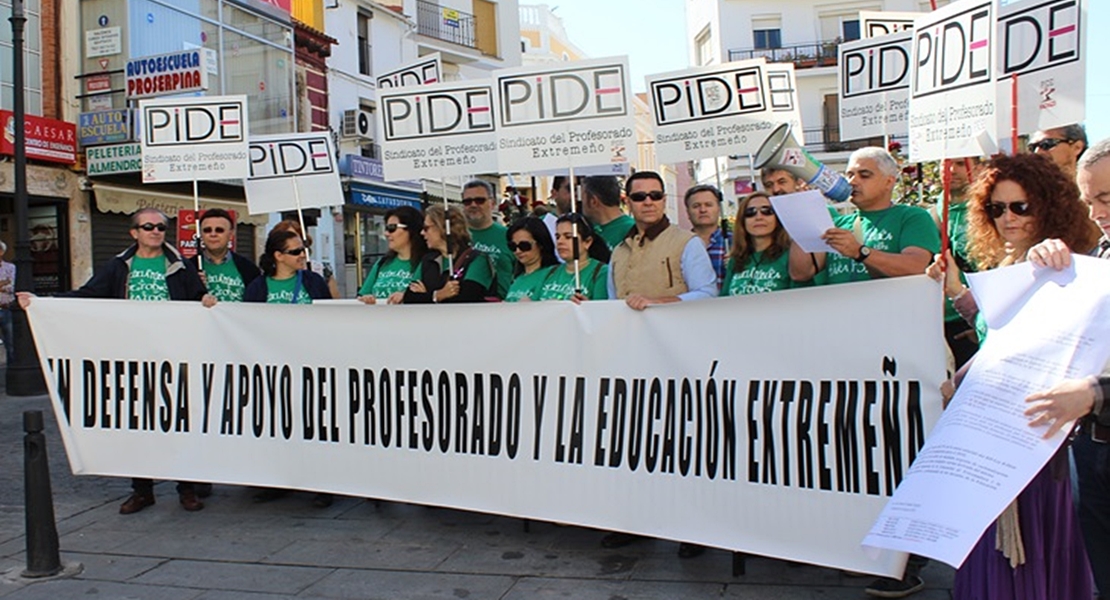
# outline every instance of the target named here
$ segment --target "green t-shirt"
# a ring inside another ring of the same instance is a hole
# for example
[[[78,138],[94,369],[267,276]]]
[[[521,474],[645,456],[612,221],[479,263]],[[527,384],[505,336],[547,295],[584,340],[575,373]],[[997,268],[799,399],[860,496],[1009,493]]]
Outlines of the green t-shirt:
[[[149,301],[166,301],[170,300],[166,278],[166,259],[163,255],[151,258],[141,258],[137,256],[132,256],[127,288],[127,298],[132,300]]]
[[[408,261],[394,257],[385,262],[379,260],[372,267],[366,279],[358,292],[359,297],[369,295],[379,299],[384,299],[396,292],[401,292],[405,291],[414,278],[415,267]]]
[[[507,294],[505,298],[505,302],[517,302],[524,298],[528,298],[532,300],[538,300],[538,293],[540,287],[553,268],[558,268],[558,266],[552,267],[540,267],[531,273],[522,273],[515,278],[510,286]]]
[[[735,259],[730,259],[726,267],[726,271],[720,292],[720,296],[732,296],[756,294],[788,289],[796,286],[789,276],[788,266],[789,260],[789,252],[784,252],[774,260],[763,262],[763,252],[759,251],[749,257],[743,269],[738,272],[735,269]]]
[[[896,204],[880,211],[861,211],[844,215],[835,215],[833,219],[835,227],[849,231],[856,231],[855,222],[859,219],[862,231],[862,243],[875,250],[892,253],[899,253],[907,247],[920,247],[932,254],[939,252],[940,243],[938,230],[931,216],[922,208]],[[827,284],[872,280],[871,274],[864,265],[853,258],[830,252],[827,256]]]
[[[206,286],[209,292],[221,302],[242,302],[245,288],[241,275],[230,255],[222,263],[217,264],[207,259],[202,260],[206,281]]]
[[[472,240],[472,247],[486,254],[492,259],[495,266],[497,278],[497,285],[496,294],[501,298],[505,297],[513,277],[514,257],[508,247],[507,236],[507,227],[494,223],[488,228],[481,230],[470,229]]]
[[[951,203],[949,207],[948,224],[949,239],[953,254],[961,270],[961,279],[966,285],[966,278],[963,273],[971,266],[967,256],[969,240],[967,234],[967,202]],[[954,308],[950,300],[945,300],[945,321],[959,321],[963,319]],[[940,210],[938,206],[938,215],[940,215]]]
[[[635,221],[628,215],[623,214],[604,225],[593,224],[594,230],[606,243],[610,250],[612,250],[621,243],[628,233],[635,225]]]
[[[279,280],[266,276],[267,294],[267,303],[286,304],[312,304],[312,298],[302,285],[294,299],[294,292],[298,279],[297,275],[286,279]]]
[[[552,269],[548,277],[540,289],[538,300],[571,300],[575,290],[575,278],[572,265],[556,265]],[[607,284],[608,266],[590,258],[586,265],[580,269],[579,277],[585,297],[590,300],[608,300]],[[572,269],[568,272],[568,266]]]
[[[488,256],[484,254],[480,254],[475,257],[467,264],[463,280],[476,282],[487,290],[493,282],[493,271],[491,268],[491,262]],[[442,269],[444,273],[448,273],[448,262],[441,257]],[[457,269],[457,263],[452,265]]]

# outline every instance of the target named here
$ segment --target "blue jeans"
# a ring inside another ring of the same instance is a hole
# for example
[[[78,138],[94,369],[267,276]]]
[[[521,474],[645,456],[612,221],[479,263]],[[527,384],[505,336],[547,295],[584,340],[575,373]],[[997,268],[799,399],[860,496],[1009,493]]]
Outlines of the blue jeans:
[[[1097,588],[1104,598],[1110,596],[1110,443],[1095,442],[1085,431],[1075,439],[1072,446],[1078,476],[1079,492],[1079,520]]]
[[[7,361],[9,364],[13,361],[14,351],[13,318],[12,313],[9,309],[0,309],[0,339],[2,339],[6,354]]]

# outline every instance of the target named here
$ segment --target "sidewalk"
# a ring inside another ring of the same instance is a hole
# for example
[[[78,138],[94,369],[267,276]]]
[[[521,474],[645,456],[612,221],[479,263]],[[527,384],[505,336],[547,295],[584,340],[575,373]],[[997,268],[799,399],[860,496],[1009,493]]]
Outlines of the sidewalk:
[[[63,562],[81,562],[85,570],[75,578],[29,583],[4,578],[0,583],[0,598],[11,600],[90,598],[160,600],[211,600],[284,598],[379,599],[503,599],[566,598],[589,600],[700,598],[861,599],[869,578],[850,578],[831,570],[750,556],[745,576],[731,577],[731,553],[713,550],[698,558],[679,560],[675,542],[643,541],[615,551],[600,548],[601,533],[593,530],[533,522],[528,533],[520,520],[467,512],[341,497],[328,509],[313,508],[310,494],[294,493],[268,504],[254,504],[247,488],[217,485],[203,512],[187,513],[179,507],[172,481],[156,485],[157,504],[135,515],[119,516],[118,506],[129,492],[129,480],[71,475],[47,398],[9,398],[0,394],[0,573],[25,567],[22,424],[23,410],[43,410],[48,422],[47,432],[55,506]],[[954,570],[934,562],[923,572],[928,588],[912,597],[916,600],[949,599]]]

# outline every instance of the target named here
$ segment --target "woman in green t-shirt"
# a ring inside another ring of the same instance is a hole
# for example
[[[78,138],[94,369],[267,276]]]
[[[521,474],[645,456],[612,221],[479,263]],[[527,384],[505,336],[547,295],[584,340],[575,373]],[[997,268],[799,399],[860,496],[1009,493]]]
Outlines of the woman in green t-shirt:
[[[388,252],[374,263],[358,293],[358,300],[366,304],[374,304],[380,299],[385,299],[388,304],[401,304],[404,291],[416,276],[417,270],[424,255],[427,251],[427,245],[420,231],[423,225],[423,215],[416,209],[407,205],[390,210],[386,214],[385,236],[388,243]]]
[[[738,208],[735,227],[737,234],[726,267],[726,272],[720,292],[721,296],[747,295],[787,289],[793,286],[788,270],[790,238],[776,216],[768,195],[764,192],[755,192],[744,198]]]
[[[550,233],[542,220],[531,215],[516,220],[507,230],[508,246],[513,253],[516,260],[514,267],[514,278],[505,297],[506,302],[528,301],[537,300],[539,289],[552,267],[559,264]]]
[[[404,294],[403,303],[408,304],[431,303],[457,303],[480,302],[495,296],[491,290],[494,280],[493,262],[489,256],[473,248],[471,244],[471,238],[463,212],[456,204],[446,209],[440,204],[426,208],[422,233],[429,249],[419,266],[420,276],[411,283]]]
[[[563,266],[554,266],[540,289],[538,300],[570,300],[577,303],[583,300],[608,300],[607,284],[608,262],[611,254],[607,244],[598,235],[586,219],[577,213],[570,213],[559,218],[556,223],[556,237],[555,244],[558,255],[566,262]],[[575,265],[577,261],[580,289],[575,289]],[[576,225],[579,242],[576,262],[574,242]]]
[[[319,275],[307,269],[306,243],[296,232],[285,229],[274,229],[268,234],[264,254],[260,257],[259,266],[264,276],[257,278],[245,289],[243,302],[256,302],[276,304],[311,304],[314,299],[331,299],[332,297],[325,280]]]

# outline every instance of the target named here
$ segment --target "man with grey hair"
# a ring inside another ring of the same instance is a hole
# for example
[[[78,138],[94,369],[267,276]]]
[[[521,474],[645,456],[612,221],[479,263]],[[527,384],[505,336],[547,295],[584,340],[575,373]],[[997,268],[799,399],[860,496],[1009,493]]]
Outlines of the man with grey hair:
[[[508,249],[507,228],[503,225],[494,222],[492,216],[493,206],[496,195],[493,186],[484,180],[475,179],[468,182],[463,186],[462,201],[465,216],[472,239],[472,244],[475,249],[484,253],[493,261],[495,273],[495,287],[498,297],[505,298],[513,273],[513,253]]]
[[[12,314],[10,308],[15,301],[14,288],[16,272],[16,268],[14,264],[4,259],[8,248],[6,243],[0,240],[0,330],[8,364],[13,361],[14,343]]]
[[[789,265],[791,277],[796,281],[810,281],[821,271],[825,276],[818,281],[831,284],[891,277],[922,274],[940,247],[939,233],[932,219],[924,209],[893,203],[892,196],[900,169],[893,157],[884,148],[868,147],[855,151],[850,157],[846,176],[852,190],[851,200],[859,210],[854,213],[834,216],[834,227],[825,232],[823,238],[837,253],[805,253],[795,242],[791,247]]]
[[[1076,169],[1077,162],[1087,149],[1088,143],[1084,127],[1078,123],[1067,126],[1036,131],[1031,135],[1027,147],[1032,152],[1045,154],[1056,164],[1061,168],[1070,179],[1074,180],[1077,174]]]

